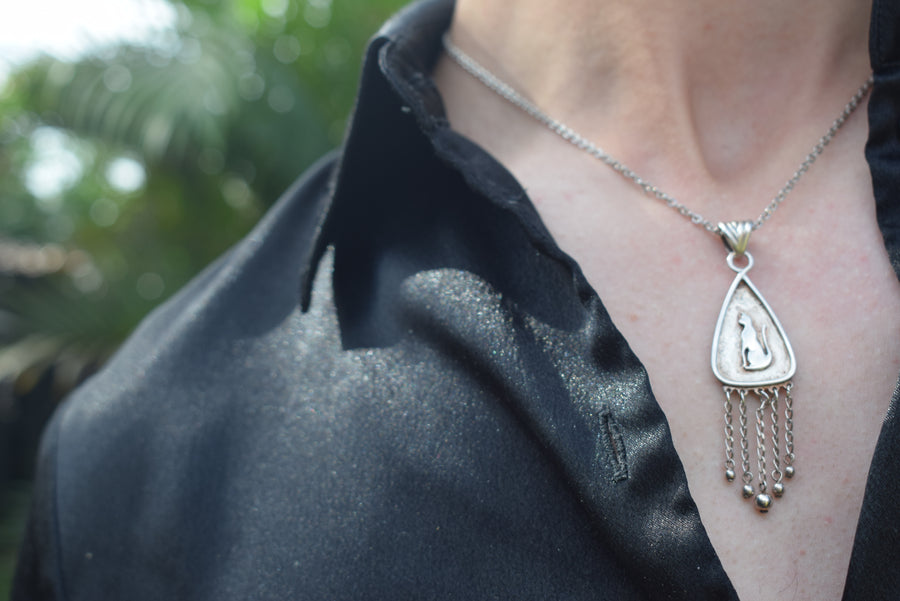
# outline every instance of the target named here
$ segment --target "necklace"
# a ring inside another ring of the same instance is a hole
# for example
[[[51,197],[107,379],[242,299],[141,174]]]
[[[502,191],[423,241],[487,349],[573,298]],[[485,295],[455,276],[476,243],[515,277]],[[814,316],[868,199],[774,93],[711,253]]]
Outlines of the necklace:
[[[720,222],[715,224],[641,177],[637,173],[561,122],[551,117],[513,88],[459,49],[444,35],[443,42],[444,50],[457,64],[491,90],[545,126],[565,140],[607,165],[642,189],[644,193],[661,201],[694,224],[710,233],[720,236],[728,249],[726,264],[736,274],[726,294],[716,323],[711,350],[711,367],[716,378],[722,383],[724,395],[725,477],[729,483],[736,479],[737,463],[735,445],[734,404],[738,405],[738,426],[742,495],[746,499],[753,498],[755,507],[762,513],[768,513],[774,498],[781,498],[785,491],[784,481],[795,476],[794,451],[792,379],[796,371],[796,357],[782,325],[769,305],[747,275],[753,265],[753,257],[747,250],[751,233],[765,224],[857,108],[873,85],[873,77],[869,77],[855,93],[829,128],[806,156],[796,171],[755,220]],[[754,415],[755,427],[756,475],[751,465],[749,413]],[[781,457],[781,431],[779,406],[784,403],[784,455]],[[771,449],[771,471],[767,471],[767,448]],[[756,410],[747,407],[755,398]],[[770,494],[769,477],[772,481]]]

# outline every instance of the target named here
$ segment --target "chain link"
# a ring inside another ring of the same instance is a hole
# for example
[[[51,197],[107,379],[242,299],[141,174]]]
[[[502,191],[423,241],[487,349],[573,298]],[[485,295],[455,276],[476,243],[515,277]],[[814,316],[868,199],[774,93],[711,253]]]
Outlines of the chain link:
[[[758,460],[758,472],[759,488],[761,493],[766,493],[767,489],[766,458],[765,440],[766,442],[765,431],[764,412],[769,400],[768,394],[763,390],[759,390],[760,403],[756,411],[757,456]]]
[[[771,427],[772,435],[772,457],[773,469],[771,473],[774,483],[780,483],[783,478],[783,474],[780,463],[779,428],[779,390],[776,386],[772,391],[771,405],[772,409],[772,423]]]
[[[724,416],[725,428],[725,441],[726,459],[725,464],[726,470],[733,470],[735,466],[734,455],[734,431],[732,419],[733,408],[732,403],[731,396],[734,390],[726,386],[725,390]]]
[[[563,123],[551,117],[524,96],[454,45],[445,34],[443,41],[445,51],[460,66],[494,92],[545,126],[568,142],[607,165],[642,189],[644,193],[661,201],[694,224],[716,235],[720,234],[718,225],[692,210],[648,181],[644,179],[623,163],[619,161]],[[810,168],[859,105],[874,83],[873,77],[869,76],[862,86],[855,93],[826,133],[819,140],[807,155],[793,175],[779,191],[753,223],[752,230],[758,229],[770,218],[803,176]]]
[[[750,457],[748,437],[748,424],[746,398],[746,389],[738,389],[740,399],[739,404],[739,422],[742,469],[742,481],[747,485],[751,484],[753,477],[750,467]]]
[[[793,462],[795,458],[794,449],[793,422],[793,401],[791,393],[792,387],[792,383],[788,382],[785,387],[786,392],[785,397],[785,437],[786,445],[785,464],[788,466],[793,466]]]

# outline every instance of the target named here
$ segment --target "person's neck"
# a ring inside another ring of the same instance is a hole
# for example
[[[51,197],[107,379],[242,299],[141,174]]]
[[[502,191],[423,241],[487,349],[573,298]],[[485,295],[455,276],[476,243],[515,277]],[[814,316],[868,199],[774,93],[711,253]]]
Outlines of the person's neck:
[[[797,158],[824,130],[869,71],[867,45],[870,2],[855,0],[764,0],[740,3],[705,0],[678,2],[671,0],[520,0],[513,9],[498,0],[458,0],[451,37],[466,50],[550,113],[613,150],[635,163],[654,162],[653,151],[671,158],[671,151],[677,147],[688,168],[701,169],[711,181],[727,181],[753,169],[754,162],[770,156],[772,149],[787,147],[786,154]]]

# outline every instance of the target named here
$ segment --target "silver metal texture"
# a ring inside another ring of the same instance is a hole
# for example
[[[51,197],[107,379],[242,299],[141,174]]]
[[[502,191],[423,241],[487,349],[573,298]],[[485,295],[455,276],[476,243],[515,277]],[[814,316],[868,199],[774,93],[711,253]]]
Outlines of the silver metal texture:
[[[772,499],[767,493],[761,493],[756,497],[755,502],[756,506],[760,513],[767,513],[772,505]]]
[[[725,242],[730,251],[734,252],[737,257],[744,255],[749,243],[750,236],[753,231],[753,222],[749,221],[732,221],[718,224],[718,231]]]
[[[782,485],[783,474],[781,467],[779,440],[779,417],[778,413],[779,409],[778,405],[779,399],[779,388],[775,387],[771,392],[772,395],[770,403],[772,408],[772,423],[771,427],[772,435],[772,455],[773,469],[771,473],[772,478],[775,485],[780,485],[783,491],[783,483]],[[776,498],[782,494],[775,494]]]
[[[791,393],[793,385],[790,381],[785,386],[785,428],[786,452],[784,461],[786,466],[784,470],[785,477],[789,479],[795,477],[795,469],[793,462],[795,457],[794,452],[793,419],[793,401]]]
[[[731,482],[735,479],[734,442],[734,430],[732,418],[733,408],[731,397],[733,389],[729,388],[725,388],[724,418],[725,426],[725,449],[726,453],[725,468],[725,474],[727,482]]]
[[[644,193],[661,201],[696,225],[711,233],[722,235],[719,226],[692,210],[639,175],[630,168],[560,121],[550,116],[519,92],[461,50],[450,41],[449,36],[444,34],[443,45],[446,52],[457,64],[491,90],[527,114],[576,147],[588,153],[640,187]],[[811,149],[792,176],[752,223],[752,230],[759,229],[771,216],[817,159],[858,106],[870,89],[875,79],[870,75],[852,97],[828,130]]]
[[[735,265],[735,251],[728,254],[727,263],[736,275],[725,297],[717,321],[711,349],[711,366],[714,374],[726,387],[763,388],[787,382],[792,378],[796,370],[796,360],[792,347],[780,322],[765,299],[746,275],[753,265],[753,256],[745,251],[746,265],[742,267]]]
[[[782,470],[782,460],[780,456],[780,445],[779,402],[782,397],[781,390],[785,390],[785,400],[791,383],[769,387],[760,387],[752,388],[723,386],[725,397],[726,449],[726,481],[731,482],[735,479],[734,458],[733,394],[737,393],[739,397],[740,437],[742,477],[742,495],[745,499],[756,498],[756,507],[763,513],[767,512],[776,499],[783,496],[785,489],[784,478],[790,478],[794,472],[793,467],[789,465]],[[759,402],[754,411],[755,417],[755,445],[758,472],[754,475],[750,466],[750,439],[748,428],[747,401],[754,396]],[[771,448],[772,471],[767,473],[767,465],[770,457],[769,448]],[[767,438],[766,420],[770,421],[771,440]],[[793,457],[786,453],[784,462],[792,461]],[[770,475],[772,479],[771,492],[768,480]],[[757,479],[757,487],[753,485],[753,479]]]
[[[738,393],[740,398],[739,407],[739,427],[741,451],[742,473],[742,480],[744,483],[744,497],[752,496],[753,490],[751,484],[753,477],[750,467],[750,458],[748,436],[748,425],[746,398],[747,390],[740,387]],[[750,491],[749,496],[747,493],[748,486]]]
[[[767,490],[766,458],[765,431],[765,409],[768,404],[768,396],[760,396],[760,404],[756,411],[756,424],[757,446],[756,446],[758,462],[758,478],[760,494],[765,494]],[[760,392],[764,395],[764,390]]]

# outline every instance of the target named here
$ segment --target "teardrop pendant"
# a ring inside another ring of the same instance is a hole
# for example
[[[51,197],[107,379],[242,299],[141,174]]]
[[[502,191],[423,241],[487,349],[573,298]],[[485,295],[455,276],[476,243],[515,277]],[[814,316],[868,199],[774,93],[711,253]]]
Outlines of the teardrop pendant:
[[[713,341],[711,361],[714,374],[724,385],[748,388],[765,387],[790,381],[796,370],[796,360],[790,343],[780,322],[764,298],[747,276],[747,272],[754,266],[752,256],[748,253],[742,254],[747,261],[746,267],[735,266],[735,252],[728,254],[728,265],[737,273],[723,302],[717,322]]]
[[[738,403],[742,492],[743,498],[754,498],[756,508],[762,513],[767,513],[774,500],[784,495],[784,478],[794,476],[792,378],[796,370],[796,361],[792,347],[780,322],[765,299],[746,275],[753,266],[753,257],[745,251],[753,228],[750,222],[719,224],[723,239],[731,250],[727,258],[728,265],[736,274],[723,302],[716,325],[711,354],[711,364],[714,375],[722,382],[725,395],[726,478],[730,483],[736,476],[733,406]],[[758,402],[756,409],[751,411],[755,419],[756,476],[751,468],[748,405],[755,398]],[[784,398],[784,470],[780,454],[779,403]],[[745,266],[737,266],[736,259],[746,260]],[[768,485],[770,475],[772,480],[771,494]],[[771,449],[771,457],[767,457],[767,449]],[[768,463],[773,468],[767,473]],[[754,478],[758,488],[754,489]]]

